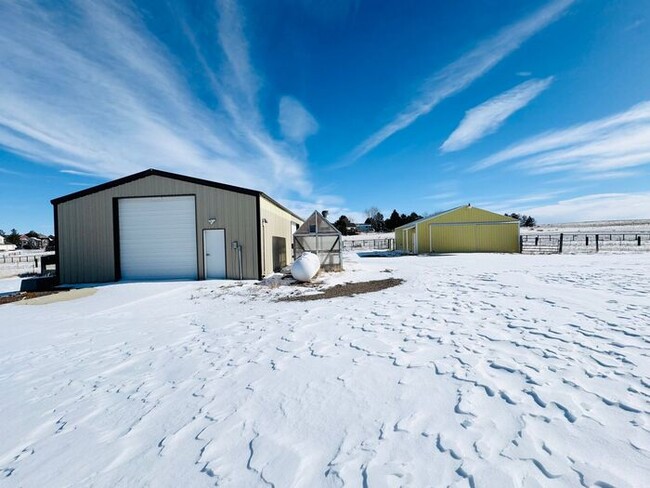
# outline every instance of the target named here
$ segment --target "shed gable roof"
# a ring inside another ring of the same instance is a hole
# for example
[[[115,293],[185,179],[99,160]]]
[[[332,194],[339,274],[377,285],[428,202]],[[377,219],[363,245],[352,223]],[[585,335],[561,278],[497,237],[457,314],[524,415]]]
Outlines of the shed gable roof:
[[[476,207],[472,207],[471,205],[467,204],[443,211],[435,213],[399,227],[396,229],[404,229],[412,227],[424,222],[429,221],[433,222],[444,217],[452,217],[454,213],[465,210],[478,211],[484,216],[489,216],[493,218],[489,221],[508,223],[513,222],[518,222],[517,219],[486,210]]]
[[[331,224],[320,212],[314,211],[295,232],[294,235],[312,235],[317,233],[323,235],[339,235],[341,234],[338,229]],[[315,230],[314,232],[311,231],[312,225]]]

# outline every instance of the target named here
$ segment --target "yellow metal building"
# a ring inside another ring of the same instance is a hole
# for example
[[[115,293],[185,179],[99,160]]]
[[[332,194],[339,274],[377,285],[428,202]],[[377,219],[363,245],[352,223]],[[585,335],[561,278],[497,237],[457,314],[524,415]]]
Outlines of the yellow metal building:
[[[420,219],[395,229],[395,246],[397,250],[415,254],[428,253],[489,252],[512,253],[519,252],[519,220],[468,205],[464,205]]]

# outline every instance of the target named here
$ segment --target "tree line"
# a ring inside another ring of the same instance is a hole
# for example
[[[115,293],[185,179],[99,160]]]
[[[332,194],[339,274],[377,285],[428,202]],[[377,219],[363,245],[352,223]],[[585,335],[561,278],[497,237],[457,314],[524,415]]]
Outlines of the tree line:
[[[389,218],[385,219],[384,215],[379,211],[377,207],[371,207],[364,212],[366,217],[364,224],[369,224],[374,232],[391,232],[396,228],[422,218],[422,216],[413,211],[409,214],[401,213],[394,209]],[[332,224],[344,235],[352,235],[359,232],[347,216],[342,215]]]
[[[371,207],[364,212],[366,218],[364,223],[370,225],[373,231],[378,232],[392,232],[396,228],[424,217],[412,211],[410,214],[400,213],[394,208],[389,218],[385,219],[382,213],[375,207]],[[354,223],[352,223],[346,215],[342,215],[332,224],[344,235],[353,235],[359,232]],[[503,215],[519,220],[521,227],[534,227],[536,223],[535,217],[516,213],[506,213]]]
[[[536,219],[531,216],[515,213],[506,213],[503,215],[519,220],[520,224],[520,227],[534,227],[536,224]]]

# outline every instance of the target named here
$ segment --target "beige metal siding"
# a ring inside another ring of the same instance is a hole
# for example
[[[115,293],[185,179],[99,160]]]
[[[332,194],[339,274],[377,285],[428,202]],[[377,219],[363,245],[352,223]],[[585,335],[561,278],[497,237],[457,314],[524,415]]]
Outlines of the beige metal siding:
[[[58,204],[58,227],[57,231],[60,277],[61,283],[106,282],[115,280],[113,198],[133,197],[187,195],[195,195],[197,218],[198,275],[201,280],[204,276],[203,247],[202,229],[226,228],[226,261],[228,278],[238,278],[237,257],[230,244],[235,240],[242,244],[243,276],[247,279],[258,279],[257,214],[257,196],[235,192],[160,176],[152,175],[92,194]],[[211,217],[217,219],[213,225],[208,222]],[[148,236],[142,235],[144,246]]]
[[[304,222],[288,212],[262,196],[260,199],[260,219],[266,219],[267,223],[262,225],[260,220],[260,230],[263,236],[262,245],[262,274],[265,276],[273,273],[273,263],[272,236],[281,237],[285,239],[286,245],[286,250],[287,264],[291,263],[293,258],[292,246],[293,240],[293,232],[296,228],[295,224],[300,225]]]

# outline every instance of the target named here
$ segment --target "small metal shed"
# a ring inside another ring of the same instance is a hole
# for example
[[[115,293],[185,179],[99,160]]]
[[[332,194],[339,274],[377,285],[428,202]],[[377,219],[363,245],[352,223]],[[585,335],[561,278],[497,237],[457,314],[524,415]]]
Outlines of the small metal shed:
[[[341,256],[342,244],[341,234],[319,211],[314,211],[296,231],[293,236],[294,244],[294,259],[296,259],[305,252],[312,252],[318,256],[321,264],[321,269],[328,271],[340,271],[342,268],[342,260]]]

